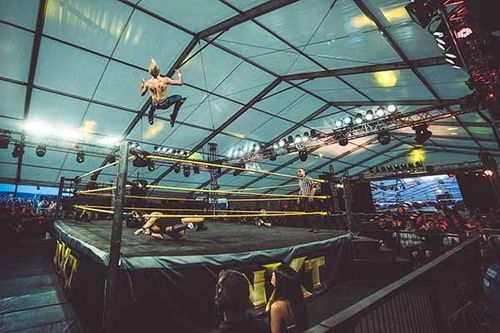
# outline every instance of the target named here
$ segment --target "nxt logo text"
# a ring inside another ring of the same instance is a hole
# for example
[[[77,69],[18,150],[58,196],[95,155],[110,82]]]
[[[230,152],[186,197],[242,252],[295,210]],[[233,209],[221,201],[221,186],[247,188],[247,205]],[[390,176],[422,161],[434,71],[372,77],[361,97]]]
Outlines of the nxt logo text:
[[[78,261],[77,257],[73,254],[71,249],[65,243],[61,241],[57,241],[55,254],[53,260],[56,270],[56,271],[62,280],[63,288],[70,290],[73,277],[78,267]]]

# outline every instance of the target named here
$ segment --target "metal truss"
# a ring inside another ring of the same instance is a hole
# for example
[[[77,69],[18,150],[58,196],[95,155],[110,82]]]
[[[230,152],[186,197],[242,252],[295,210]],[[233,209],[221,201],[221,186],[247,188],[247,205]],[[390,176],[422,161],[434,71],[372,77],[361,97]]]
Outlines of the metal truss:
[[[278,148],[274,147],[270,147],[271,143],[265,148],[258,151],[251,152],[239,158],[229,159],[223,162],[230,164],[242,164],[248,162],[260,161],[269,158],[274,158],[275,156],[288,154],[296,152],[302,152],[309,153],[321,147],[331,145],[343,141],[347,141],[380,133],[393,131],[402,128],[425,124],[435,121],[452,117],[471,112],[478,111],[479,106],[469,107],[463,106],[459,109],[451,111],[450,106],[458,103],[454,102],[449,103],[444,103],[429,107],[423,108],[407,113],[400,113],[396,112],[383,117],[377,118],[372,121],[339,128],[335,129],[328,133],[320,133],[305,142],[296,143],[292,142],[288,142],[283,146]]]

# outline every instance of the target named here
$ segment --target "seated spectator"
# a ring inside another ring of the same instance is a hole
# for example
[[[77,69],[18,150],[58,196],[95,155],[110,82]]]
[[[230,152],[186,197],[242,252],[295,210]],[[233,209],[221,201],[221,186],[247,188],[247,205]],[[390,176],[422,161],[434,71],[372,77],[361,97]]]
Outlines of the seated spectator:
[[[308,327],[308,319],[306,306],[303,297],[301,285],[297,272],[284,263],[273,271],[271,282],[275,288],[274,299],[270,309],[270,324],[272,333],[295,332],[301,332]]]
[[[223,320],[219,327],[209,332],[216,333],[269,333],[269,329],[264,321],[253,318],[249,315],[248,311],[251,305],[249,298],[249,286],[248,281],[242,273],[232,270],[224,270],[220,272],[216,289],[215,301],[218,311],[222,312]]]

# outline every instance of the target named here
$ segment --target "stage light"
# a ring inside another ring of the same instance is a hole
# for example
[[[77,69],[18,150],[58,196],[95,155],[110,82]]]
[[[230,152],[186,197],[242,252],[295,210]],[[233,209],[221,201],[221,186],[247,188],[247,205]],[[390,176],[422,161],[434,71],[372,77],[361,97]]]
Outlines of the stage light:
[[[375,167],[374,171],[376,172],[374,173],[379,173],[380,172],[380,168],[379,167]]]
[[[378,107],[375,113],[377,117],[383,117],[385,114],[385,109],[382,107]]]
[[[175,151],[171,148],[168,148],[166,151],[167,154],[171,154]]]
[[[392,172],[394,170],[392,165],[389,165],[386,167],[388,172]]]
[[[311,129],[310,132],[310,137],[313,138],[317,137],[319,135],[318,131],[314,130],[316,129]]]
[[[446,51],[446,46],[438,43],[437,45],[442,51]]]
[[[346,146],[348,145],[348,141],[347,137],[343,136],[338,140],[339,145],[342,146]]]
[[[290,134],[287,138],[287,142],[288,144],[292,144],[294,141],[294,139]]]
[[[395,170],[401,170],[401,168],[399,164],[395,164],[394,167]]]
[[[286,143],[285,140],[286,139],[281,139],[279,142],[279,147],[284,147]]]
[[[455,65],[453,65],[452,68],[457,69],[462,69],[462,67]]]
[[[301,136],[298,134],[297,134],[294,140],[295,143],[297,144],[301,142],[302,140]]]
[[[79,163],[83,163],[85,160],[85,152],[84,154],[83,150],[78,150],[76,156],[76,162]]]
[[[397,111],[397,109],[396,105],[391,105],[393,104],[389,105],[388,104],[387,110],[389,113],[393,113],[393,112]]]
[[[488,170],[484,170],[483,175],[487,177],[491,177],[495,174],[494,173],[492,170],[486,169]]]
[[[408,163],[408,168],[410,169],[414,169],[415,167],[415,165],[411,162]]]
[[[354,120],[355,124],[361,124],[363,120],[362,119],[363,117],[361,113],[357,113]]]
[[[401,169],[404,170],[408,169],[407,168],[407,167],[406,163],[402,163],[401,165]]]
[[[174,172],[178,174],[179,172],[180,174],[181,166],[179,163],[175,163],[173,167],[174,168]]]
[[[430,0],[417,0],[409,3],[405,8],[412,20],[417,23],[425,29],[431,22],[433,17],[436,10],[434,3]]]
[[[444,35],[445,34],[439,31],[435,31],[434,33],[433,31],[433,34],[435,37],[442,38]]]
[[[198,165],[194,165],[193,168],[194,175],[195,174],[200,174],[200,167]]]
[[[183,173],[184,177],[188,177],[190,176],[191,168],[188,166],[184,166],[183,169]]]
[[[415,132],[416,136],[415,140],[418,144],[422,144],[426,141],[432,136],[432,132],[427,129],[429,125],[425,124],[421,124],[421,125],[414,126],[413,129]]]
[[[386,145],[390,143],[391,139],[390,134],[387,132],[386,131],[378,133],[378,142],[383,145]]]
[[[447,58],[445,58],[445,62],[446,61],[452,65],[455,65],[455,61],[451,59]]]
[[[148,171],[150,171],[151,172],[155,170],[155,165],[153,161],[151,160],[149,160],[147,167]]]
[[[36,154],[38,157],[42,157],[45,156],[46,152],[46,146],[41,144],[36,147]]]
[[[15,143],[14,146],[12,153],[12,157],[14,158],[18,158],[22,156],[24,153],[24,144],[20,143]]]
[[[385,173],[386,171],[387,173],[387,168],[385,166],[381,166],[383,167],[380,167],[381,172]]]
[[[230,158],[233,156],[234,150],[235,149],[230,149],[228,153],[227,152],[227,157]]]
[[[436,42],[441,45],[446,45],[446,43],[443,39],[439,38],[435,38]]]
[[[336,122],[335,120],[335,125],[337,128],[342,127],[343,123],[341,120],[337,120]]]
[[[415,161],[415,167],[418,168],[422,168],[423,167],[423,163],[421,161],[417,161],[416,163]]]
[[[280,146],[276,143],[273,144],[273,149],[275,150],[279,149]]]
[[[277,157],[275,153],[272,153],[270,156],[270,160],[272,161],[276,161]]]
[[[456,57],[457,59],[457,56],[451,53],[445,53],[445,56],[451,58],[455,59]]]
[[[309,141],[309,133],[307,132],[305,132],[302,137],[302,140],[300,141],[305,142]]]
[[[248,146],[244,146],[243,148],[243,152],[244,154],[248,153],[249,149],[249,147]]]
[[[372,110],[368,110],[365,114],[365,119],[368,121],[370,121],[374,119],[373,111]]]
[[[305,162],[308,158],[308,152],[304,150],[300,150],[302,151],[299,151],[299,157],[300,161]]]
[[[253,147],[253,152],[258,152],[260,150],[260,146],[256,144],[254,144]]]
[[[352,123],[352,117],[348,116],[344,118],[343,121],[345,125],[348,125]]]
[[[109,164],[110,163],[111,165],[111,163],[115,163],[116,162],[116,158],[115,155],[111,155],[113,154],[109,155],[107,160]]]

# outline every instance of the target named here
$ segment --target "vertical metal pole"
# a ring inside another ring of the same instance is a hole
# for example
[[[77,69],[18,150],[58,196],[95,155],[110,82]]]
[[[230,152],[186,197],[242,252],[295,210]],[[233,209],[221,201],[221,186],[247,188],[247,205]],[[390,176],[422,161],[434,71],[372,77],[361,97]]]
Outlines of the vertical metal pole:
[[[352,195],[351,182],[349,178],[348,171],[346,170],[344,174],[344,179],[343,183],[344,187],[343,189],[344,193],[344,198],[345,204],[346,214],[347,226],[351,226],[353,222],[352,209]]]
[[[105,332],[109,333],[114,331],[114,315],[116,314],[118,306],[119,283],[120,263],[120,256],[122,233],[124,204],[126,187],[129,146],[129,142],[123,141],[120,147],[120,151],[114,199],[114,208],[112,229],[109,261],[107,269],[107,277],[105,285],[104,316],[104,326]]]
[[[57,199],[56,204],[56,210],[55,215],[56,217],[60,217],[61,215],[61,207],[63,192],[65,181],[65,177],[61,176],[60,180]]]

